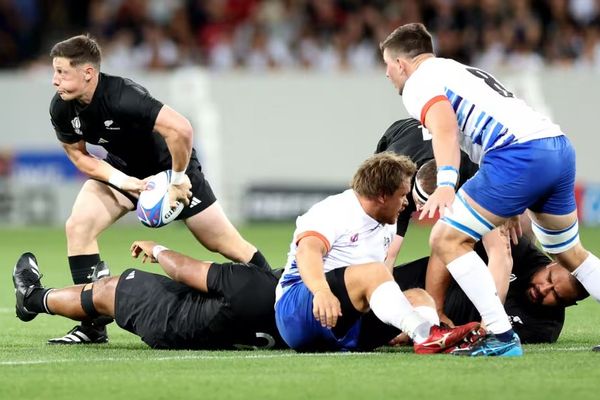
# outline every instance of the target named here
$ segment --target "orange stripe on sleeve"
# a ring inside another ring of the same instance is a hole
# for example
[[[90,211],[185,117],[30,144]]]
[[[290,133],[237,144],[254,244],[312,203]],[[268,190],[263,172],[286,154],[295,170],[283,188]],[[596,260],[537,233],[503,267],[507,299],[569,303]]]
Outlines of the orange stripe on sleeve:
[[[426,115],[430,108],[432,106],[436,103],[444,100],[449,101],[447,97],[443,95],[439,95],[434,97],[427,102],[422,109],[420,118],[421,122],[421,124],[425,125],[425,121]]]
[[[316,231],[305,231],[297,236],[296,243],[296,245],[303,239],[310,236],[313,236],[321,240],[324,244],[326,248],[326,251],[329,252],[330,248],[330,244],[327,238],[323,235]]]

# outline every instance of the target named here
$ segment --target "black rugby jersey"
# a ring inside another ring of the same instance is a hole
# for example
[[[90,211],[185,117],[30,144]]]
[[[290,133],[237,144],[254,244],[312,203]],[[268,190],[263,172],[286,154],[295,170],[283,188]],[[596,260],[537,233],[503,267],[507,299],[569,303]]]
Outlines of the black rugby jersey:
[[[70,144],[82,141],[104,147],[108,151],[107,159],[113,166],[128,174],[141,179],[172,167],[171,156],[165,141],[159,133],[153,131],[156,119],[163,103],[152,97],[144,87],[126,78],[100,73],[98,84],[90,104],[84,105],[75,100],[64,101],[55,93],[50,105],[50,116],[58,139],[64,143]],[[197,163],[196,152],[192,150],[190,164]]]
[[[411,118],[395,121],[386,131],[378,143],[376,149],[375,153],[379,153],[385,151],[392,151],[400,155],[408,156],[419,168],[428,161],[434,158],[431,136],[427,130],[422,126],[418,120]],[[409,203],[404,210],[400,213],[397,223],[397,234],[400,236],[405,236],[411,216],[416,210],[416,205],[410,193],[407,197]],[[477,172],[478,166],[471,161],[466,153],[461,151],[461,161],[459,173],[459,187]],[[411,189],[414,182],[414,177],[411,183]]]

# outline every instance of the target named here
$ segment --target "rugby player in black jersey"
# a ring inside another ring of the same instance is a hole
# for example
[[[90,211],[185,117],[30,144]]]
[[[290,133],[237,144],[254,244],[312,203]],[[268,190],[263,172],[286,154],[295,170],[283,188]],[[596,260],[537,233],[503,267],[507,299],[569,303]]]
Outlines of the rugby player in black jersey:
[[[36,257],[31,253],[25,253],[18,260],[13,273],[13,279],[16,295],[16,314],[22,321],[30,321],[40,313],[56,314],[80,321],[89,321],[99,316],[113,317],[120,327],[139,336],[150,347],[162,349],[219,349],[284,347],[283,342],[276,329],[274,317],[275,287],[278,277],[269,269],[250,264],[228,263],[220,264],[197,260],[149,241],[135,241],[131,247],[132,257],[143,257],[143,261],[158,262],[162,268],[171,278],[137,269],[127,269],[120,276],[104,277],[108,271],[104,262],[100,262],[91,277],[92,282],[59,289],[44,288],[40,282],[41,275]]]
[[[375,152],[393,151],[397,154],[408,156],[416,164],[419,170],[427,162],[434,159],[431,136],[427,130],[416,119],[409,118],[395,121],[386,131],[377,144]],[[432,180],[416,180],[417,174],[411,183],[412,189],[412,196],[407,196],[408,204],[400,214],[397,221],[397,233],[389,248],[386,263],[390,268],[394,266],[404,238],[406,234],[411,217],[418,208],[419,204],[424,204],[429,196],[425,193],[432,193],[436,185],[435,173]],[[458,188],[478,171],[478,166],[472,162],[465,153],[461,151],[461,158]]]
[[[179,113],[151,96],[145,88],[129,79],[100,73],[101,50],[95,40],[85,35],[79,35],[58,43],[50,51],[54,72],[52,83],[57,90],[50,104],[50,116],[57,136],[68,156],[78,169],[89,177],[78,194],[66,224],[68,259],[74,283],[79,284],[89,282],[92,267],[100,261],[97,238],[106,229],[128,212],[135,208],[139,192],[145,188],[145,179],[163,170],[171,169],[170,201],[173,207],[179,200],[186,205],[179,217],[200,243],[210,250],[218,252],[231,260],[269,267],[261,252],[243,238],[227,218],[204,177],[201,166],[193,148],[193,130],[189,121]],[[62,337],[50,340],[51,343],[73,344],[107,342],[105,325],[87,322]],[[108,153],[103,161],[88,154],[86,143],[102,146]]]
[[[579,282],[566,268],[554,262],[529,241],[528,237],[522,237],[517,244],[509,244],[508,237],[502,239],[498,229],[487,235],[474,247],[477,252],[488,264],[494,278],[499,297],[503,300],[505,310],[509,316],[513,327],[524,343],[553,343],[559,338],[565,319],[565,308],[590,295]],[[452,280],[445,294],[445,303],[437,305],[452,323],[461,324],[467,321],[479,321],[481,318],[474,306],[456,282]],[[361,347],[366,350],[386,344],[400,332],[379,321],[371,312],[364,317],[361,329]],[[428,256],[396,267],[393,271],[394,278],[403,291],[413,288],[425,288],[428,262]]]

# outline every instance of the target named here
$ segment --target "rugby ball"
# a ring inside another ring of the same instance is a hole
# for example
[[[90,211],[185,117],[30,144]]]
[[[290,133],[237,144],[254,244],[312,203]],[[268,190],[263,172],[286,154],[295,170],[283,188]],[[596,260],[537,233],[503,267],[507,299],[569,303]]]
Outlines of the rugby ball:
[[[171,171],[167,170],[154,175],[149,181],[145,190],[141,192],[138,200],[136,213],[139,220],[146,226],[156,228],[166,225],[175,220],[184,208],[183,203],[177,201],[177,206],[172,210],[169,204],[169,196],[168,192],[170,184]]]

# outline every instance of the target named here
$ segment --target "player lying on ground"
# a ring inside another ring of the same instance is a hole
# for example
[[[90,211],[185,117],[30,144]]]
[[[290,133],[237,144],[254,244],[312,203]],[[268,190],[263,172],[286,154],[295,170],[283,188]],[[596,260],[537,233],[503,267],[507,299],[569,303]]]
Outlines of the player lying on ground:
[[[22,321],[30,321],[39,313],[56,314],[80,321],[86,321],[101,316],[113,317],[118,326],[141,337],[144,342],[153,348],[168,349],[230,349],[242,346],[254,346],[262,348],[280,347],[284,346],[275,326],[273,305],[275,300],[274,291],[277,279],[270,270],[249,264],[226,263],[222,264],[196,260],[148,241],[135,241],[131,248],[133,258],[143,255],[144,261],[158,262],[163,269],[171,278],[137,269],[127,269],[119,276],[100,278],[109,271],[102,261],[97,265],[91,283],[76,285],[60,289],[45,289],[40,282],[41,275],[35,256],[30,253],[23,254],[17,262],[13,274],[16,296],[16,314]],[[71,340],[87,341],[82,331],[73,331]]]
[[[267,266],[267,262],[259,251],[242,237],[226,216],[204,175],[193,145],[193,129],[189,121],[178,112],[151,96],[145,88],[130,79],[101,73],[101,49],[97,42],[88,36],[79,35],[57,43],[50,52],[54,72],[52,83],[56,90],[50,105],[50,116],[57,137],[69,158],[77,168],[89,178],[83,185],[74,203],[71,214],[66,222],[68,261],[74,284],[88,283],[92,267],[100,261],[98,238],[101,233],[128,212],[135,209],[139,192],[145,187],[145,179],[164,170],[172,169],[169,192],[172,207],[178,200],[186,205],[177,219],[182,220],[197,240],[208,249],[219,253],[230,260]],[[87,321],[63,337],[49,340],[53,343],[72,344],[81,343],[99,343],[108,341],[104,325]],[[88,153],[87,143],[103,147],[107,152],[105,159],[101,160]],[[87,340],[72,341],[73,334],[80,331]]]
[[[488,264],[496,285],[497,290],[514,329],[524,343],[553,343],[558,339],[564,323],[566,307],[574,305],[589,295],[580,283],[560,264],[553,262],[525,237],[521,238],[517,245],[513,244],[508,248],[509,239],[497,229],[484,236],[484,240],[476,245],[475,250]],[[438,307],[440,315],[447,316],[445,321],[458,324],[481,319],[475,307],[455,281],[451,281],[445,296],[445,302]],[[399,334],[399,330],[394,330],[370,313],[363,320],[361,335],[361,347],[367,350],[382,345]],[[395,280],[403,290],[426,287],[426,276],[429,257],[426,257],[395,267],[393,273]]]
[[[447,351],[460,342],[480,324],[468,324],[452,329],[440,328],[436,313],[423,313],[413,307],[393,279],[391,272],[384,264],[388,248],[394,234],[397,217],[407,203],[406,197],[410,192],[410,182],[416,170],[415,164],[407,157],[386,152],[374,155],[362,163],[352,179],[351,189],[317,203],[306,213],[298,218],[285,269],[278,284],[275,309],[277,326],[282,337],[290,347],[298,351],[343,350],[357,349],[361,316],[371,309],[379,319],[409,334],[414,341],[416,353],[431,353]]]

